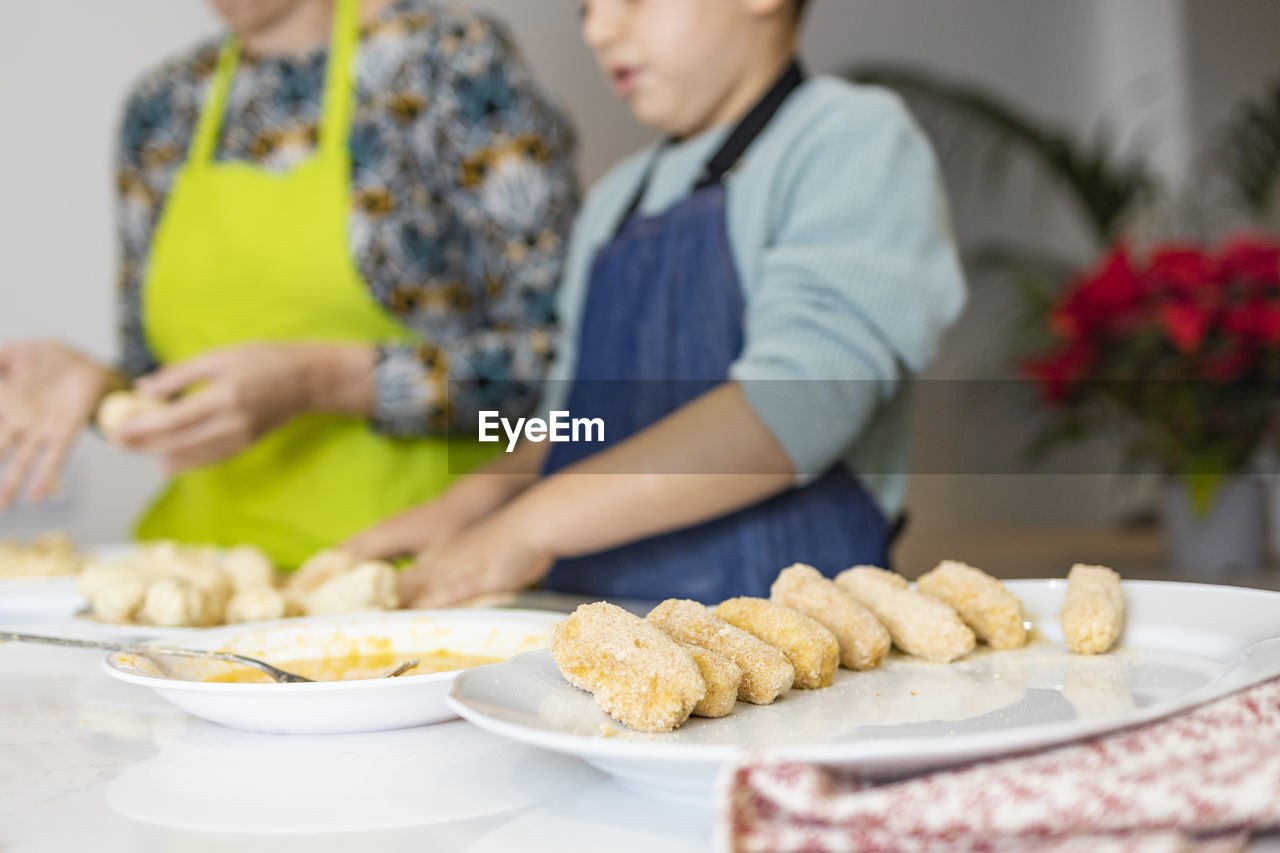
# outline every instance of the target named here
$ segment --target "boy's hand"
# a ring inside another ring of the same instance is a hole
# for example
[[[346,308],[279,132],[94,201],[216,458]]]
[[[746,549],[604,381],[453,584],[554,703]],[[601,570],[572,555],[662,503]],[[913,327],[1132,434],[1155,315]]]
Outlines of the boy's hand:
[[[401,606],[413,608],[439,608],[459,603],[487,594],[519,590],[532,584],[544,576],[554,561],[552,553],[533,536],[517,514],[507,511],[469,528],[444,544],[420,555],[414,565],[402,573],[400,580]]]
[[[442,497],[409,509],[355,535],[340,546],[342,550],[363,560],[390,559],[416,554],[422,556],[432,553],[458,534],[474,521],[473,514],[462,507],[447,493]]]

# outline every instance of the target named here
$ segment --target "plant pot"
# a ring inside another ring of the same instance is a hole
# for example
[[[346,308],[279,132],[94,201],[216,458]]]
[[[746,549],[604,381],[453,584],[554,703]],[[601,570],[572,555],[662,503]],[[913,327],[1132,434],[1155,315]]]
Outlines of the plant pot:
[[[1265,479],[1266,486],[1268,541],[1269,555],[1271,568],[1280,565],[1280,456],[1269,442],[1261,449],[1255,462],[1255,466]]]
[[[1162,521],[1170,564],[1175,571],[1199,574],[1235,571],[1252,572],[1260,571],[1265,567],[1266,494],[1264,478],[1243,473],[1226,480],[1218,492],[1210,512],[1202,517],[1194,512],[1185,483],[1176,477],[1166,482],[1162,496]]]

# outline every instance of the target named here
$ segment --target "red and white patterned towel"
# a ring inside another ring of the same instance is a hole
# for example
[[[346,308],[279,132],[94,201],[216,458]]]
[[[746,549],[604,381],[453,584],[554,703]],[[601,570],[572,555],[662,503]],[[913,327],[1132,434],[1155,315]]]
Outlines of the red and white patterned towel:
[[[1024,851],[1107,853],[1114,851],[1238,851],[1247,847],[1251,833],[1280,829],[1280,680],[1274,680],[1180,715],[1108,736],[1039,753],[998,760],[879,786],[814,766],[794,763],[768,763],[735,768],[723,778],[716,843],[720,853],[859,853],[863,851],[1020,853]]]

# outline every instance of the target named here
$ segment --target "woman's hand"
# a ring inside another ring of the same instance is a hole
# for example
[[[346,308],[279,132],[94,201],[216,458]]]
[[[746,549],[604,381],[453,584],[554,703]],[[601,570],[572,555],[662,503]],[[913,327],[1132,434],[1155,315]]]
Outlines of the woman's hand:
[[[414,565],[400,573],[400,592],[402,606],[414,608],[435,608],[449,606],[487,594],[519,590],[534,583],[546,574],[554,561],[554,555],[536,536],[531,525],[522,521],[518,513],[506,509],[419,556]]]
[[[135,417],[119,430],[118,439],[130,448],[162,454],[170,475],[230,458],[270,432],[303,413],[321,411],[367,416],[372,407],[373,348],[362,345],[296,343],[292,344],[247,344],[213,351],[165,368],[135,383],[138,392],[161,399],[185,394],[164,410]]]
[[[91,419],[99,402],[106,393],[124,384],[117,374],[70,347],[53,341],[34,341],[0,346],[0,511],[11,507],[25,481],[28,485],[26,497],[33,502],[44,500],[53,492],[67,456],[79,433]]]

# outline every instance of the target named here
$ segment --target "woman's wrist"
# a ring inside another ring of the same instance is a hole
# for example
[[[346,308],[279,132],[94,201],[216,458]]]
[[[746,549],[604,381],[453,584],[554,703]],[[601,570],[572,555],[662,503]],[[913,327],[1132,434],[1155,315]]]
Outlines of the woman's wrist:
[[[366,344],[298,344],[299,350],[304,398],[302,406],[305,410],[368,417],[372,414],[374,406],[374,386],[373,373],[376,356],[374,347]]]
[[[98,404],[109,394],[126,390],[130,387],[130,381],[123,372],[110,366],[93,362],[99,369],[98,385],[95,392]]]
[[[84,420],[81,426],[88,429],[97,430],[97,414],[103,400],[109,395],[116,392],[128,390],[131,384],[128,377],[121,371],[113,367],[90,359],[86,355],[86,359],[96,370],[96,376],[90,398],[92,402],[85,414]]]

